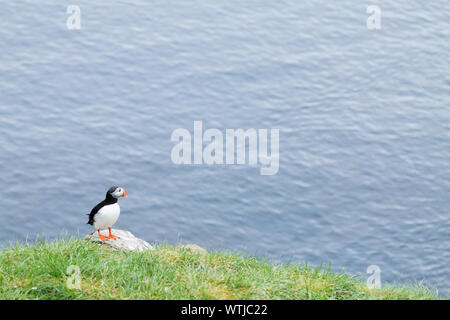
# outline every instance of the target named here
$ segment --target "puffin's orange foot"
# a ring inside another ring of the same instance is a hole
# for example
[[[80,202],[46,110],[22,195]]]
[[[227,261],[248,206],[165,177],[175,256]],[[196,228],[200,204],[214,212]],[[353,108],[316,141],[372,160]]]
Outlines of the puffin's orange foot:
[[[105,236],[99,233],[99,238],[103,241],[107,241],[108,238]]]
[[[109,228],[109,238],[112,239],[117,239],[120,237],[113,235],[112,236],[111,229],[109,226],[108,230]]]

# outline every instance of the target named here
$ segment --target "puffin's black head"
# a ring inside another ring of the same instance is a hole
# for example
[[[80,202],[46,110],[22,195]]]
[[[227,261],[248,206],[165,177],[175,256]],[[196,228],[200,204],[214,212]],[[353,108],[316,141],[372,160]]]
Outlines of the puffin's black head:
[[[116,199],[121,198],[126,198],[128,195],[127,191],[123,188],[118,186],[113,186],[107,191],[106,198],[107,198],[111,197]]]

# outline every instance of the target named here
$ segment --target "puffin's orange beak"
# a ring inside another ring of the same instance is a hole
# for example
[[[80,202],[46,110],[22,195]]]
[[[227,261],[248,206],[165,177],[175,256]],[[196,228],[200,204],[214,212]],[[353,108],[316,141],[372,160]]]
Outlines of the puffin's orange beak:
[[[125,198],[128,197],[128,192],[124,189],[123,188],[123,193],[121,197]]]

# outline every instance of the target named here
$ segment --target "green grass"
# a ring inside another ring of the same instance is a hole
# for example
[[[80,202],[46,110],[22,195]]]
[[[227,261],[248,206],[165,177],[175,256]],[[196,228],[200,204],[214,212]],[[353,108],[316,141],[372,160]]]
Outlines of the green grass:
[[[31,245],[17,245],[0,251],[0,299],[436,299],[435,294],[430,290],[419,285],[412,287],[384,287],[380,289],[368,289],[363,280],[347,274],[332,273],[325,270],[304,265],[275,265],[265,260],[231,253],[214,252],[203,255],[171,246],[160,246],[155,250],[142,253],[116,251],[104,245],[88,242],[84,240],[61,239],[51,242],[41,242]],[[81,289],[68,289],[67,284],[68,275],[67,268],[71,265],[79,266],[81,273]]]

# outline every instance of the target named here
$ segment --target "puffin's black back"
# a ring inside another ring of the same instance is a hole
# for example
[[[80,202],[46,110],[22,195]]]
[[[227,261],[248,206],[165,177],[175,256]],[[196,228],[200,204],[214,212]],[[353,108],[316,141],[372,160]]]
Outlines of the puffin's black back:
[[[118,186],[113,186],[107,191],[106,195],[105,200],[104,200],[96,205],[91,211],[89,215],[89,220],[87,224],[93,225],[94,221],[95,221],[94,217],[102,207],[116,203],[117,203],[117,199],[112,196],[111,193],[113,193]]]

